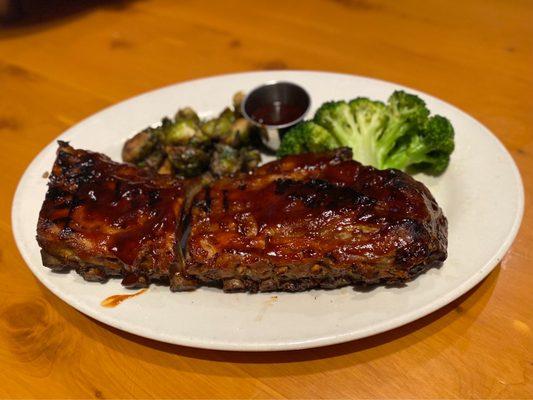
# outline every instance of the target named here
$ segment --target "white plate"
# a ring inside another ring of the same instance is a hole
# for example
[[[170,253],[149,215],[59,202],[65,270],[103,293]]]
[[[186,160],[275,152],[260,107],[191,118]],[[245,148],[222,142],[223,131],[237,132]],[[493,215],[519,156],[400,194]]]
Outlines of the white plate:
[[[300,349],[334,344],[373,335],[402,325],[424,316],[456,299],[478,283],[496,266],[510,246],[517,232],[523,212],[523,188],[518,171],[510,155],[490,131],[471,117],[449,104],[423,93],[392,83],[355,76],[318,72],[290,71],[233,74],[181,83],[144,94],[105,109],[64,132],[59,138],[70,142],[75,147],[103,152],[120,161],[120,149],[125,139],[141,129],[160,120],[161,116],[172,115],[181,106],[191,106],[205,116],[219,112],[229,103],[234,92],[250,89],[268,80],[289,80],[304,86],[311,94],[314,108],[325,100],[350,98],[361,96],[384,100],[396,89],[405,89],[418,94],[426,101],[431,111],[449,117],[456,131],[456,147],[449,169],[438,178],[417,175],[430,189],[443,209],[449,221],[449,257],[441,269],[432,269],[403,288],[379,288],[364,293],[348,287],[330,291],[317,290],[301,293],[227,294],[217,289],[204,288],[188,293],[171,293],[167,287],[152,286],[147,293],[126,301],[115,308],[103,308],[99,303],[108,296],[127,292],[116,279],[104,284],[86,282],[75,273],[57,274],[43,267],[35,237],[38,213],[46,191],[46,181],[41,175],[50,169],[55,157],[56,143],[51,143],[32,162],[21,179],[13,201],[12,220],[14,235],[21,254],[37,278],[56,295],[80,311],[108,325],[142,336],[171,343],[202,348],[247,351]]]

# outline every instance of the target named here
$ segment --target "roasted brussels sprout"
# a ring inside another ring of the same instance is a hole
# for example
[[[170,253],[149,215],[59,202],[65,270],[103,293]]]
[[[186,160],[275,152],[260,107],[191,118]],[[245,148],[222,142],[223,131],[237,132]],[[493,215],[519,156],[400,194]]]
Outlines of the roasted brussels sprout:
[[[123,147],[122,152],[122,157],[125,162],[136,163],[140,161],[146,157],[153,150],[157,143],[157,139],[156,130],[152,128],[147,128],[126,141]]]
[[[211,140],[215,142],[220,141],[222,137],[226,135],[230,130],[235,119],[233,112],[230,108],[226,108],[218,117],[203,122],[200,126],[201,131]]]
[[[256,169],[261,161],[261,156],[260,152],[256,149],[250,148],[243,148],[240,150],[243,163],[242,170],[245,172],[252,171]]]
[[[238,150],[231,147],[227,145],[221,144],[217,144],[213,153],[210,164],[210,169],[213,174],[217,176],[232,175],[240,171],[242,165],[242,161]]]
[[[165,155],[161,149],[157,149],[151,153],[141,161],[137,164],[139,166],[143,168],[154,169],[158,169],[163,162],[164,158],[165,160]]]
[[[239,172],[246,172],[255,169],[258,165],[260,161],[260,152],[251,148],[243,148],[237,149],[224,144],[217,144],[211,158],[210,167],[211,172],[216,176],[220,176],[233,175]]]
[[[200,119],[196,112],[191,108],[190,107],[186,107],[186,108],[179,109],[174,118],[175,122],[183,120],[190,121],[194,123],[197,127],[200,123]]]
[[[209,137],[203,133],[198,125],[193,120],[187,119],[178,120],[174,122],[167,118],[163,119],[161,128],[164,144],[171,145],[185,145],[200,146],[208,145],[210,141]]]
[[[260,161],[260,153],[251,147],[257,140],[257,129],[241,116],[240,107],[245,95],[241,92],[234,94],[232,102],[233,107],[227,107],[216,117],[203,121],[192,108],[188,107],[179,109],[173,119],[166,117],[162,119],[160,126],[143,130],[125,143],[122,154],[124,161],[133,163],[141,167],[154,170],[162,174],[174,174],[178,176],[190,178],[202,175],[217,176],[229,175],[254,169]]]
[[[241,109],[242,103],[245,97],[245,93],[241,91],[235,93],[232,99],[234,111],[235,115],[237,118],[242,117]]]
[[[228,131],[220,137],[220,142],[227,145],[238,148],[249,144],[250,141],[251,123],[247,120],[243,118],[239,118],[234,121]]]
[[[199,175],[207,169],[210,159],[209,153],[199,148],[191,146],[165,146],[165,151],[169,160],[172,165],[174,172],[178,175],[185,177],[191,177]]]
[[[166,158],[161,165],[158,170],[158,173],[160,174],[169,175],[167,174],[172,174],[173,172],[172,164],[168,158]]]

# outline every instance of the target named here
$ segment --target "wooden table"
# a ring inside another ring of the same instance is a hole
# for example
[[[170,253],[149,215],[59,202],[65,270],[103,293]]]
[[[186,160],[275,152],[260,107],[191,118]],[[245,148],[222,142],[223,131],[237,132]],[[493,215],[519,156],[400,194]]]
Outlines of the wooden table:
[[[413,1],[358,0],[302,1],[123,1],[115,3],[54,1],[56,15],[43,8],[36,11],[47,14],[43,22],[30,14],[29,22],[22,21],[0,30],[0,277],[4,283],[0,292],[0,398],[91,398],[172,398],[387,398],[525,398],[533,396],[533,217],[531,196],[533,187],[533,2],[528,0]],[[260,69],[318,69],[366,75],[415,87],[455,104],[487,125],[510,150],[521,171],[526,188],[526,210],[522,227],[512,249],[488,278],[458,301],[414,323],[374,337],[325,348],[281,353],[236,353],[198,350],[151,341],[109,328],[87,317],[60,301],[34,278],[17,251],[11,234],[10,211],[13,192],[23,171],[39,150],[65,129],[106,106],[146,90],[189,79],[224,73]]]

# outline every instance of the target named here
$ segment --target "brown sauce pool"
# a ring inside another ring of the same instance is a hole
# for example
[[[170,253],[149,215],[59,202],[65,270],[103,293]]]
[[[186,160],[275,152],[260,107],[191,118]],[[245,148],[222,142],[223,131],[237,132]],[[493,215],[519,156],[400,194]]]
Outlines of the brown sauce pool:
[[[263,125],[283,125],[294,121],[301,117],[305,110],[306,109],[298,105],[282,104],[278,102],[271,104],[266,104],[258,108],[251,113],[251,118]]]
[[[117,306],[124,301],[130,298],[138,296],[146,292],[148,289],[145,288],[135,293],[131,294],[117,295],[113,295],[108,297],[101,302],[100,305],[104,307],[112,308]]]

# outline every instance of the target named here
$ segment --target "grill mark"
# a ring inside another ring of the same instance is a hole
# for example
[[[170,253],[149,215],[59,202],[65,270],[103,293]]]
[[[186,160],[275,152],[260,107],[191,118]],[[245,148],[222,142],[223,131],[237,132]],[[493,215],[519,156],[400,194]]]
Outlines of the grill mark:
[[[211,194],[210,192],[211,190],[209,186],[205,188],[205,200],[204,198],[205,211],[206,213],[210,213],[211,211]]]
[[[71,201],[69,205],[69,210],[67,216],[67,222],[66,220],[64,227],[63,225],[62,231],[66,231],[64,230],[69,229],[69,225],[72,219],[72,214],[75,208],[83,203],[80,199],[74,196]]]
[[[227,212],[229,207],[228,200],[228,196],[227,198],[228,192],[228,191],[224,189],[223,191],[222,189],[222,193],[223,207],[224,212]]]
[[[58,202],[62,197],[66,197],[71,194],[67,191],[66,191],[61,188],[54,186],[49,186],[49,188],[46,195],[46,200],[53,202]]]
[[[61,228],[63,232],[63,230],[68,229],[68,225],[70,221],[70,217],[69,216],[58,218],[52,220],[53,223],[57,225],[64,224],[63,228]]]
[[[117,180],[115,184],[114,192],[115,196],[115,200],[116,198],[117,200],[121,197],[121,193],[122,181],[118,180]]]
[[[375,199],[371,198],[348,186],[336,185],[321,179],[314,179],[307,181],[297,181],[290,179],[279,179],[275,181],[275,194],[284,196],[293,201],[297,200],[303,202],[306,207],[313,208],[323,207],[324,208],[334,208],[351,207],[361,205],[373,206],[376,202]]]
[[[77,202],[75,198],[69,202],[69,207],[67,216],[54,221],[56,223],[60,222],[64,222],[63,226],[61,229],[61,234],[66,233],[66,231],[70,229],[69,225],[72,219],[72,213],[78,202]]]
[[[159,196],[159,192],[155,190],[150,190],[148,193],[149,201],[149,205],[152,207],[156,206],[160,199]]]

